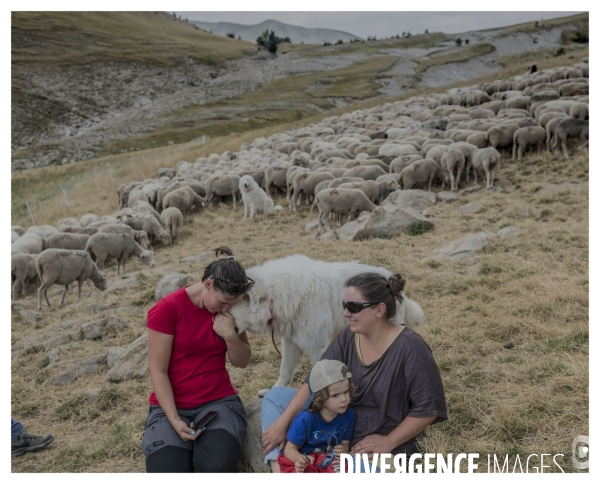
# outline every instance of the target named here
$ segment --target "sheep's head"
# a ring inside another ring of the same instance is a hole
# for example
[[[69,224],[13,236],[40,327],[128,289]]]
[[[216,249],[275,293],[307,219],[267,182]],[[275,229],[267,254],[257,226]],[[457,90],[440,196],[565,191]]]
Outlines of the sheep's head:
[[[165,230],[161,230],[158,235],[159,240],[164,244],[167,245],[171,245],[172,242],[170,234],[166,231]]]
[[[155,266],[154,253],[151,251],[144,251],[141,256],[140,259],[147,265],[152,268]]]

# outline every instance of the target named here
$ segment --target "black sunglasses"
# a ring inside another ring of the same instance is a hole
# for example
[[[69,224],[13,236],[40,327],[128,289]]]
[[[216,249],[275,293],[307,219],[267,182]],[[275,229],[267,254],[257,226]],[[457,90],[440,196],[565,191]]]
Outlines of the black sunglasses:
[[[227,281],[223,279],[212,276],[213,279],[218,280],[222,282],[231,286],[237,287],[241,287],[246,291],[250,291],[256,282],[250,278],[246,278],[249,280],[245,283],[235,283]]]
[[[380,302],[348,302],[342,301],[343,309],[347,309],[350,314],[356,314],[360,312],[364,309],[368,307],[380,304]]]

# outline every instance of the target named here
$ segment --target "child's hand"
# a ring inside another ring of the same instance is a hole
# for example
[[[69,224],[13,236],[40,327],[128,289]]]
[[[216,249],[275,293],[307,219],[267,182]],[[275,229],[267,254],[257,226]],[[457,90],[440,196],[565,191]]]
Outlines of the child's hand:
[[[349,441],[343,441],[343,442],[337,445],[333,448],[334,453],[336,458],[340,458],[341,453],[348,453],[349,451]]]
[[[295,463],[296,473],[303,473],[305,469],[309,462],[314,464],[314,459],[312,456],[308,456],[302,455],[300,459]]]

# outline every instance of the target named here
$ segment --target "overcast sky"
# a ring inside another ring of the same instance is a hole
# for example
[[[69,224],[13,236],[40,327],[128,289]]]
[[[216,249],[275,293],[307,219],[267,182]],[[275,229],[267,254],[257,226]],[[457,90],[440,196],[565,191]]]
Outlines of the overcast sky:
[[[176,13],[184,18],[209,22],[230,22],[248,25],[257,24],[268,19],[276,20],[289,24],[309,28],[325,28],[344,31],[365,38],[369,36],[385,37],[409,31],[413,34],[422,33],[427,29],[431,32],[459,33],[496,27],[503,27],[525,22],[566,16],[580,12],[544,12],[540,11],[518,12],[392,12],[234,12],[221,12],[177,11]]]

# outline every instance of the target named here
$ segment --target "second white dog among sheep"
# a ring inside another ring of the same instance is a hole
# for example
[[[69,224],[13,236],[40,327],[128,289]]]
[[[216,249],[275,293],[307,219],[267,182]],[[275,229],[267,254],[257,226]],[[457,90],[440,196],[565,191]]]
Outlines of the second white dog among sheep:
[[[273,201],[266,193],[256,182],[250,175],[245,175],[239,179],[239,187],[244,205],[244,218],[248,217],[248,211],[250,211],[250,218],[253,218],[256,213],[264,213],[266,214],[273,211],[278,211],[283,209],[281,205],[275,206]]]

